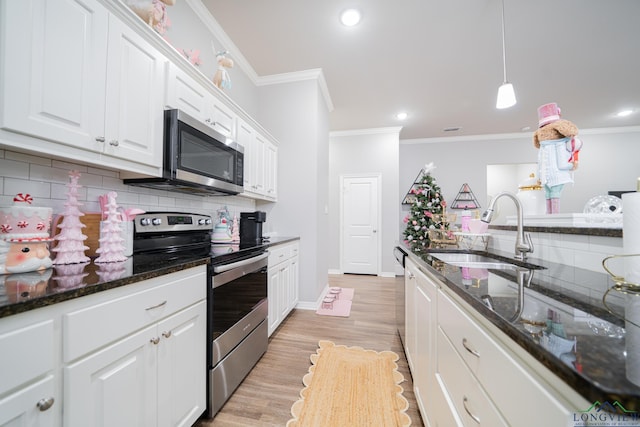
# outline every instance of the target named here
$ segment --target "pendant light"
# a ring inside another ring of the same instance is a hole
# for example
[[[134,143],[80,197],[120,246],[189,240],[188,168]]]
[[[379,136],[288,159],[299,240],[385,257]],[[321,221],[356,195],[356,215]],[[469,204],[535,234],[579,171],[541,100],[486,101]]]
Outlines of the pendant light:
[[[496,108],[501,109],[509,108],[517,103],[514,89],[512,84],[507,81],[506,62],[505,24],[504,11],[504,0],[502,0],[502,45],[503,67],[503,84],[499,88],[497,97]]]

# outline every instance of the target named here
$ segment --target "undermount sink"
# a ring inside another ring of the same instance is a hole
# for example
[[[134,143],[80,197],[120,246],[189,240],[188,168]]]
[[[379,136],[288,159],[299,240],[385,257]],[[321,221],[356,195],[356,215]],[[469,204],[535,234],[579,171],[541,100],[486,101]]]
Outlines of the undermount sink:
[[[453,266],[474,268],[497,269],[530,268],[544,268],[542,267],[529,264],[524,265],[495,258],[485,255],[472,253],[437,252],[439,253],[429,253],[432,257]]]

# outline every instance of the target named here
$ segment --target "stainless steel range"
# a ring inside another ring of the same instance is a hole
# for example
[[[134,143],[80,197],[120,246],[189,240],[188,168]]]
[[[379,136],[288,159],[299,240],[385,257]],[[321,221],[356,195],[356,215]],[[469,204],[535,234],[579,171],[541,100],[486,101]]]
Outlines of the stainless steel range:
[[[210,216],[196,214],[169,212],[149,212],[135,217],[134,225],[134,255],[137,263],[144,262],[144,257],[188,258],[194,256],[211,256],[211,263],[209,268],[207,316],[208,364],[206,373],[208,377],[207,416],[211,418],[216,414],[266,351],[268,343],[267,315],[268,311],[267,292],[267,252],[265,247],[259,244],[211,244],[212,221]]]

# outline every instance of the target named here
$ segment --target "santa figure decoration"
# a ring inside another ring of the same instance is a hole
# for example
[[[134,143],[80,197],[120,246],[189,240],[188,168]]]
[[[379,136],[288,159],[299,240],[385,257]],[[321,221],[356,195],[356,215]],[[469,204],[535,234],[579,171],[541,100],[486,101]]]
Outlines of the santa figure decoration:
[[[23,273],[44,270],[52,266],[48,244],[53,240],[49,235],[52,213],[52,208],[31,206],[33,199],[29,194],[18,193],[14,198],[14,206],[0,208],[0,274]]]

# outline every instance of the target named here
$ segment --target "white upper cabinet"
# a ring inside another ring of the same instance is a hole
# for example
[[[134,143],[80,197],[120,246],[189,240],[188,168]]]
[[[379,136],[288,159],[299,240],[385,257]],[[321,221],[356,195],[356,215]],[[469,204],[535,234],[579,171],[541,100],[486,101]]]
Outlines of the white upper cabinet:
[[[7,141],[20,147],[126,170],[157,175],[161,163],[163,78],[165,58],[131,28],[122,23],[96,0],[28,0],[22,1],[0,0],[3,34],[0,51],[2,67],[2,110],[0,125],[5,130],[50,141],[46,143],[28,138]]]
[[[208,117],[207,105],[212,102],[213,96],[200,84],[175,64],[171,63],[168,66],[165,104],[168,109],[178,109],[199,120],[205,123]]]
[[[244,147],[244,194],[253,198],[272,200],[276,200],[277,194],[277,146],[245,122],[238,119],[237,128],[237,142]]]
[[[96,139],[104,135],[105,85],[107,69],[105,53],[107,49],[108,13],[96,0],[35,0],[19,1],[3,0],[1,13],[4,36],[2,40],[3,73],[2,84],[3,93],[2,128],[94,151],[102,151],[103,144]]]
[[[134,30],[112,16],[109,22],[109,33],[106,89],[105,142],[105,154],[119,158],[144,160],[148,165],[160,167],[162,156],[164,67],[166,59],[146,41],[136,34]]]

